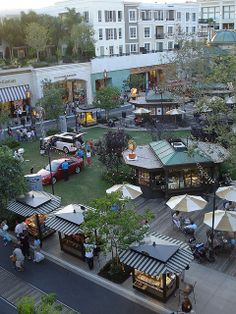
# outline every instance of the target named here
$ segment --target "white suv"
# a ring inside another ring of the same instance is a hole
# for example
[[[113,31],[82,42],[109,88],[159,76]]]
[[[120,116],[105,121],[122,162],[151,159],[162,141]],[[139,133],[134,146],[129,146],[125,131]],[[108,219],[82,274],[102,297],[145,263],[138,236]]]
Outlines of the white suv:
[[[80,133],[64,132],[66,133],[57,134],[44,138],[41,144],[41,149],[45,149],[48,144],[49,144],[54,148],[63,151],[67,154],[70,152],[74,152],[77,150],[76,143],[78,140],[83,146],[84,142],[84,141],[82,137],[84,133]]]

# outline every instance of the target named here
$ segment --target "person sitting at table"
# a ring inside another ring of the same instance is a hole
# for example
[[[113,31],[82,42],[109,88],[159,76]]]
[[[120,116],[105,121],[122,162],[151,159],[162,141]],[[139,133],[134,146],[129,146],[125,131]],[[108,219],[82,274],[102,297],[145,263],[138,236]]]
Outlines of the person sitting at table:
[[[194,234],[195,230],[196,232],[197,226],[192,220],[190,223],[190,224],[187,225],[183,228],[186,233],[189,234]]]
[[[173,222],[177,227],[179,229],[181,228],[181,224],[182,218],[180,213],[177,209],[177,212],[176,210],[172,217]]]

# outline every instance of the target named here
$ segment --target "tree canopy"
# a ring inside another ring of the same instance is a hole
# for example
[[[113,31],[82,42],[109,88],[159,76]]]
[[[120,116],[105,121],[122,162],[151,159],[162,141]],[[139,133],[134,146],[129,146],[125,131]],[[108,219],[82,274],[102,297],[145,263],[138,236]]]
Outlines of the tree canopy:
[[[21,194],[25,191],[24,174],[21,165],[20,161],[16,160],[13,156],[12,151],[6,146],[0,146],[0,174],[1,172],[0,181],[0,196],[1,194],[0,203],[0,209],[6,208],[8,201]]]
[[[121,97],[120,99],[121,94],[118,88],[113,86],[105,86],[96,92],[96,94],[94,102],[95,106],[106,110],[108,111],[120,105],[121,101]]]
[[[129,245],[136,241],[140,241],[149,228],[148,224],[146,222],[151,220],[153,217],[152,213],[146,209],[143,214],[138,214],[132,203],[126,199],[121,199],[120,193],[112,193],[91,202],[91,206],[95,209],[91,209],[85,212],[85,221],[81,226],[86,234],[94,234],[95,229],[101,240],[101,250],[104,252],[111,252],[113,256],[118,256],[120,250],[123,250],[129,247]]]

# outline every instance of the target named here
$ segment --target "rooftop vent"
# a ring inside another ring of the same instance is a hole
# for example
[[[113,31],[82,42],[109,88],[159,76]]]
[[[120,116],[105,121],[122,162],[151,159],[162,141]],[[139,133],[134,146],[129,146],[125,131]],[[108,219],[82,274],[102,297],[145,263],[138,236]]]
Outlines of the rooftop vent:
[[[171,143],[171,144],[176,151],[185,151],[187,149],[185,144],[181,141],[175,141]]]

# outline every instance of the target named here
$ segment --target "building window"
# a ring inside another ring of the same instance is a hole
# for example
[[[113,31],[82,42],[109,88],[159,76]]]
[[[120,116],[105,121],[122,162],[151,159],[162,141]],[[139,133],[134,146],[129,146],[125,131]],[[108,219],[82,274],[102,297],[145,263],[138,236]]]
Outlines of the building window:
[[[186,33],[187,35],[189,31],[189,27],[186,27]]]
[[[176,11],[172,10],[168,10],[166,13],[166,20],[173,21],[174,19],[174,12]]]
[[[137,37],[137,27],[129,27],[129,38],[132,39],[136,39]]]
[[[116,11],[105,11],[105,22],[116,22]]]
[[[168,42],[168,50],[172,50],[173,48],[173,42]]]
[[[234,19],[234,15],[235,7],[233,6],[223,6],[223,19]]]
[[[122,39],[122,28],[119,28],[118,31],[119,39]]]
[[[141,19],[144,21],[151,20],[151,11],[149,10],[144,10],[146,11],[141,11]]]
[[[121,44],[119,47],[119,55],[122,56],[123,54],[123,46]]]
[[[104,56],[104,46],[100,46],[100,56]]]
[[[220,7],[203,7],[201,11],[201,15],[202,19],[206,19],[210,18],[215,19],[219,19],[220,17]]]
[[[158,42],[156,45],[156,47],[157,51],[162,52],[163,50],[163,42]]]
[[[118,11],[118,22],[121,22],[122,20],[122,11]]]
[[[146,38],[150,38],[150,27],[144,27],[144,37]]]
[[[137,18],[136,17],[136,10],[129,10],[129,22],[136,22]]]
[[[114,28],[114,38],[116,41],[117,37],[117,30],[118,29]]]
[[[106,32],[106,40],[110,40],[114,38],[113,30],[114,29],[110,28],[105,30]]]
[[[177,20],[180,21],[181,21],[181,12],[177,12]]]
[[[130,44],[130,53],[133,54],[137,53],[137,44]]]
[[[192,27],[192,33],[196,33],[196,27],[194,27],[196,26]]]
[[[170,36],[173,35],[173,26],[168,26],[168,30],[167,28],[168,32],[169,37]]]
[[[192,21],[195,22],[196,20],[196,13],[192,13]]]
[[[83,13],[84,21],[87,23],[89,23],[89,13],[90,12],[86,11],[84,12]]]
[[[102,12],[100,9],[98,12],[98,22],[102,22]]]
[[[103,29],[99,29],[99,40],[103,40]]]
[[[158,11],[154,11],[154,20],[162,21],[164,18],[163,14],[163,10],[156,10]]]
[[[149,52],[150,50],[150,43],[144,43],[144,45],[145,51]]]
[[[188,13],[186,13],[186,21],[189,21],[190,19],[190,14]]]
[[[112,56],[114,55],[114,47],[113,46],[109,46],[109,55]]]

